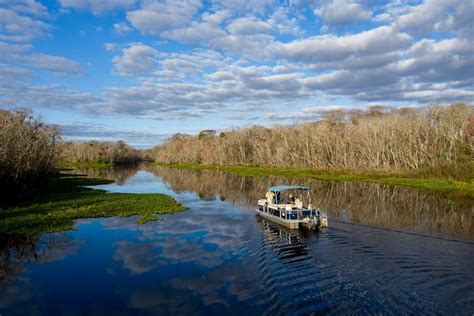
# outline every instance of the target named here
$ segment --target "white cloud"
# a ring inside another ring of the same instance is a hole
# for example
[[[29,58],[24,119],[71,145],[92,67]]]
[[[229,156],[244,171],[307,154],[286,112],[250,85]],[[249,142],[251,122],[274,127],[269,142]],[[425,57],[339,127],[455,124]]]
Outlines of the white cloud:
[[[461,36],[473,38],[474,30],[472,19],[474,15],[474,5],[472,1],[458,0],[427,0],[418,5],[406,7],[402,12],[394,12],[395,18],[395,26],[400,29],[405,30],[418,35],[423,35],[428,33],[445,32],[454,32]]]
[[[34,72],[28,69],[22,68],[24,67],[13,66],[0,63],[0,82],[4,82],[15,80],[30,80],[34,78],[35,78],[35,76]]]
[[[126,9],[132,7],[138,0],[60,0],[62,7],[67,8],[71,8],[79,10],[89,10],[96,14],[100,14],[105,12],[117,9]]]
[[[158,63],[158,59],[160,55],[158,51],[153,48],[140,43],[136,43],[126,48],[122,49],[122,55],[116,56],[112,59],[116,72],[121,75],[136,75],[140,76],[150,74],[154,72]]]
[[[50,71],[56,74],[67,75],[84,75],[85,73],[77,62],[65,58],[63,57],[34,52],[32,45],[26,44],[15,44],[3,42],[0,41],[0,62],[4,62],[21,66],[29,66]]]
[[[50,25],[44,22],[18,13],[11,9],[0,8],[0,40],[24,42],[43,36],[51,29]]]
[[[3,77],[9,73],[0,73],[0,97],[6,99],[11,99],[16,104],[26,107],[37,108],[35,107],[53,108],[61,110],[73,110],[85,105],[99,102],[101,100],[91,94],[69,89],[66,87],[58,85],[33,85],[30,81],[18,80],[12,80],[12,77]]]
[[[118,49],[119,45],[116,43],[108,42],[110,43],[105,43],[104,47],[106,51],[113,51]]]
[[[213,0],[214,4],[218,7],[227,9],[232,11],[239,12],[249,12],[253,14],[257,14],[264,15],[266,10],[268,6],[270,6],[272,1],[264,0]]]
[[[51,71],[57,74],[70,75],[77,75],[81,76],[86,74],[85,73],[77,62],[68,59],[61,56],[56,56],[40,53],[34,53],[28,57],[24,57],[24,61],[30,64],[31,66]]]
[[[31,0],[19,0],[5,5],[0,1],[0,98],[11,97],[26,91],[20,98],[25,102],[46,106],[49,98],[52,108],[64,103],[94,114],[117,113],[145,118],[178,120],[224,112],[236,120],[236,109],[251,103],[254,112],[266,107],[271,109],[283,105],[301,108],[303,104],[312,104],[320,98],[345,98],[356,102],[405,101],[422,102],[456,100],[472,100],[474,59],[471,17],[474,13],[468,2],[459,0],[393,1],[385,5],[368,6],[372,1],[331,0],[327,1],[303,0],[289,2],[236,0],[203,2],[196,0],[174,1],[170,0],[150,1],[122,0],[116,1],[62,0],[63,7],[90,11],[95,14],[126,9],[126,19],[120,20],[120,15],[114,15],[113,30],[118,34],[126,34],[135,28],[141,32],[129,33],[127,38],[134,36],[135,43],[125,44],[123,38],[105,39],[102,43],[105,51],[112,52],[113,74],[131,77],[117,82],[132,82],[129,86],[114,86],[102,87],[100,98],[61,86],[34,86],[34,80],[40,74],[35,70],[64,75],[83,75],[84,71],[78,63],[61,56],[54,56],[35,50],[32,40],[51,36],[54,20],[46,7]],[[289,116],[296,120],[302,116],[315,117],[321,113],[317,107],[307,107]],[[332,34],[322,34],[311,14],[316,15]],[[111,32],[89,33],[103,26],[94,25],[88,31],[90,36],[104,36]],[[346,27],[368,20],[352,29]]]
[[[220,10],[212,13],[206,12],[205,11],[202,15],[202,20],[209,23],[216,25],[220,25],[224,21],[232,16],[231,12],[227,10]]]
[[[215,38],[210,41],[210,45],[216,48],[221,49],[228,53],[247,59],[256,60],[262,60],[271,58],[274,54],[277,44],[274,36],[266,34],[256,34],[254,35],[229,35],[222,37]]]
[[[369,19],[372,13],[369,9],[360,4],[355,1],[351,0],[329,0],[323,2],[321,6],[314,10],[314,14],[323,20],[324,24],[329,28],[345,26],[367,20]]]
[[[133,30],[124,22],[120,22],[122,23],[114,23],[113,26],[115,33],[117,33],[119,35],[124,35],[128,33]]]
[[[290,34],[297,35],[301,33],[301,29],[298,25],[297,17],[290,17],[290,13],[288,9],[282,8],[280,7],[275,10],[267,21],[272,28],[282,34]]]
[[[300,40],[296,40],[279,46],[279,52],[283,58],[296,62],[300,62],[313,64],[323,68],[329,66],[334,67],[335,65],[330,63],[339,63],[347,59],[359,56],[365,59],[370,63],[369,57],[395,52],[401,49],[408,47],[411,43],[411,37],[407,34],[394,32],[392,28],[388,26],[382,26],[370,30],[355,34],[342,36],[330,35],[322,35]]]
[[[176,28],[181,28],[189,25],[192,21],[193,17],[201,6],[201,2],[198,0],[189,0],[179,1],[166,0],[163,2],[145,2],[139,10],[131,11],[127,12],[127,20],[136,28],[145,34],[158,35],[164,31]]]
[[[474,49],[467,40],[453,39],[438,41],[424,39],[415,43],[407,49],[400,52],[401,56],[392,62],[375,66],[371,65],[356,71],[344,67],[344,63],[341,64],[340,70],[334,70],[303,79],[305,88],[315,91],[323,91],[326,95],[348,96],[355,100],[366,101],[409,101],[428,102],[441,100],[445,102],[462,101],[469,102],[472,98],[472,88],[474,84],[471,71],[474,67]]]
[[[4,0],[0,2],[1,5],[4,2],[8,3],[8,6],[15,12],[22,15],[27,15],[44,18],[48,18],[51,16],[46,7],[42,4],[33,0],[20,0],[12,1]]]
[[[221,10],[213,13],[206,12],[202,14],[200,22],[196,21],[192,22],[190,26],[163,32],[162,37],[167,38],[182,42],[191,43],[197,43],[199,42],[206,43],[215,38],[224,36],[227,34],[220,28],[220,24],[222,23],[232,15],[228,10]]]
[[[207,42],[215,38],[224,36],[227,34],[221,30],[218,25],[212,23],[206,22],[194,22],[188,27],[175,29],[170,31],[163,32],[163,37],[166,38],[171,39],[182,42],[191,43]]]
[[[233,20],[227,27],[228,31],[232,34],[245,35],[257,34],[262,33],[267,33],[271,31],[271,26],[267,23],[258,19],[253,16],[248,16],[250,17],[245,17]]]

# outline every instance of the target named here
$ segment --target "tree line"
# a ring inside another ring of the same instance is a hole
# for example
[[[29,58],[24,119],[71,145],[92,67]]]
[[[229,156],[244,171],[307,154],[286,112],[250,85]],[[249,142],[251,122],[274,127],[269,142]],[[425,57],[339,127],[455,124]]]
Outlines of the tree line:
[[[55,171],[59,161],[123,164],[135,163],[144,160],[153,160],[165,163],[180,163],[218,165],[246,165],[280,167],[295,167],[337,170],[370,170],[393,171],[428,170],[426,175],[450,176],[456,171],[461,177],[472,176],[474,145],[474,106],[465,104],[455,104],[447,106],[434,105],[419,109],[409,108],[390,109],[376,106],[363,111],[329,111],[318,121],[288,126],[240,128],[218,134],[213,130],[205,130],[197,135],[176,134],[161,145],[142,151],[133,148],[122,141],[114,142],[64,142],[58,126],[46,124],[28,110],[0,110],[0,189],[3,196],[14,196],[16,192],[24,192],[37,187]]]
[[[52,175],[56,174],[59,161],[78,162],[111,163],[116,165],[134,163],[142,160],[141,152],[133,148],[122,141],[112,142],[104,142],[92,141],[83,143],[73,142],[65,142],[57,125],[46,124],[29,109],[0,109],[0,190],[1,194],[0,207],[5,206],[24,195],[35,191],[43,185]]]
[[[113,142],[107,141],[102,142],[96,141],[90,141],[86,142],[65,142],[60,145],[61,157],[61,161],[85,163],[109,163],[117,165],[136,163],[142,160],[141,152],[133,148],[129,145],[122,141]]]
[[[0,110],[0,190],[5,200],[15,196],[19,192],[23,192],[38,186],[41,181],[46,178],[54,172],[58,161],[59,155],[58,145],[61,141],[61,136],[58,126],[45,124],[29,110]]]
[[[196,136],[176,134],[164,143],[145,153],[158,162],[218,165],[246,165],[280,167],[297,167],[336,170],[363,170],[386,171],[415,170],[467,163],[471,168],[474,149],[474,106],[459,103],[447,106],[433,105],[422,108],[388,108],[380,106],[373,106],[365,110],[340,111],[340,110],[326,112],[320,120],[291,126],[280,126],[268,128],[256,126],[247,128],[236,129],[218,134],[211,130],[206,130]]]

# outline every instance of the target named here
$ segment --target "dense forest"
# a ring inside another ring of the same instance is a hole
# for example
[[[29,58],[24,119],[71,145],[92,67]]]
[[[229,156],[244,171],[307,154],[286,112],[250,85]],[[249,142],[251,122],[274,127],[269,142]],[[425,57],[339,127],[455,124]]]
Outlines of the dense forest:
[[[211,130],[206,130],[195,136],[176,134],[162,145],[147,151],[148,155],[158,162],[218,165],[247,165],[281,167],[298,167],[337,170],[362,170],[385,171],[416,170],[422,168],[435,168],[462,164],[472,166],[474,147],[474,107],[466,104],[454,104],[447,106],[433,105],[422,108],[387,108],[379,106],[373,106],[364,111],[327,111],[319,121],[296,125],[267,128],[257,126],[229,131],[218,134]]]

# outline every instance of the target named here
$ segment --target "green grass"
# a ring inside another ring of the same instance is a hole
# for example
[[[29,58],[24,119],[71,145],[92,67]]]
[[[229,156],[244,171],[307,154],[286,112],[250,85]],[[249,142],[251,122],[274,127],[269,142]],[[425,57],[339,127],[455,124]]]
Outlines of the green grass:
[[[114,166],[112,163],[90,162],[60,162],[59,165],[60,168],[87,168],[102,169],[106,169],[110,168]]]
[[[109,193],[103,190],[81,187],[86,186],[113,183],[109,180],[69,176],[54,179],[32,199],[17,207],[5,210],[0,210],[0,234],[24,234],[28,235],[45,232],[59,232],[74,229],[74,219],[87,218],[112,217],[116,216],[125,217],[133,215],[141,215],[136,223],[143,223],[157,219],[155,214],[170,214],[183,211],[187,209],[169,196],[162,194],[143,194]]]
[[[394,173],[370,172],[329,171],[298,168],[282,168],[266,167],[244,166],[219,166],[203,165],[181,164],[166,164],[154,162],[149,164],[174,168],[198,170],[215,170],[231,172],[243,176],[267,176],[272,175],[286,177],[302,177],[323,180],[348,181],[354,181],[378,183],[382,184],[397,185],[426,189],[452,192],[458,194],[474,197],[474,185],[471,176],[467,177],[465,181],[458,181],[439,178],[430,178],[425,175],[419,177],[415,174],[406,175]]]

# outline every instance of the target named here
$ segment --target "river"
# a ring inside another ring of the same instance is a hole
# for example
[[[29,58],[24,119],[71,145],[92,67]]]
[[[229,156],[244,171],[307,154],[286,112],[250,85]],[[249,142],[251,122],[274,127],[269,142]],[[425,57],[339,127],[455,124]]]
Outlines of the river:
[[[194,171],[145,166],[140,169],[110,170],[81,170],[89,175],[111,177],[116,183],[97,187],[113,192],[162,193],[170,195],[190,209],[182,213],[160,216],[160,220],[141,225],[135,223],[136,217],[78,220],[75,230],[63,233],[2,237],[0,263],[0,315],[9,315],[148,314],[238,315],[261,314],[281,315],[334,314],[451,314],[472,315],[474,311],[474,221],[473,201],[469,198],[404,187],[364,183],[320,181],[302,178],[286,179],[278,177],[245,177],[218,171]],[[319,232],[291,231],[255,216],[256,201],[264,195],[267,188],[276,184],[297,184],[312,187],[312,202],[328,214],[330,227]]]

